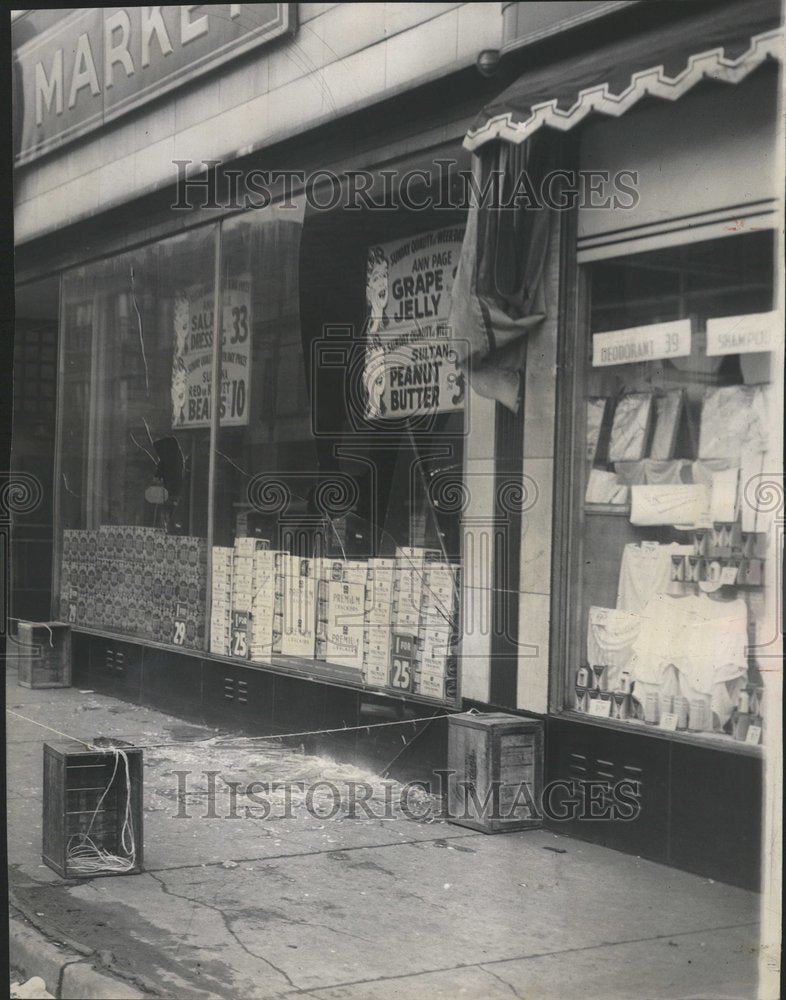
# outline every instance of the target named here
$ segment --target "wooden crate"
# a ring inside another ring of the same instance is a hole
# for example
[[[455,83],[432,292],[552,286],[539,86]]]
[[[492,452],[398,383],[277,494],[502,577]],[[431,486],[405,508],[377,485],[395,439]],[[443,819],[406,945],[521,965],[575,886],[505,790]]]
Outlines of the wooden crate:
[[[34,623],[19,621],[16,641],[17,645],[18,685],[28,688],[62,688],[71,686],[71,635],[69,626],[55,623]]]
[[[534,828],[542,826],[541,803],[543,766],[543,722],[497,712],[482,715],[466,713],[451,715],[448,719],[448,768],[452,772],[448,784],[448,801],[450,822],[488,833]]]
[[[75,869],[68,861],[69,842],[80,843],[80,835],[90,830],[90,837],[98,847],[114,854],[124,854],[120,843],[121,827],[125,819],[128,787],[124,762],[120,759],[115,772],[116,754],[110,749],[90,750],[75,740],[44,744],[43,763],[43,789],[42,860],[63,877],[94,877],[99,874],[119,874],[111,871],[86,874]],[[130,819],[135,845],[135,865],[125,874],[141,873],[143,857],[143,758],[141,749],[123,746],[128,759],[130,780]],[[99,800],[108,786],[109,790],[99,808]]]

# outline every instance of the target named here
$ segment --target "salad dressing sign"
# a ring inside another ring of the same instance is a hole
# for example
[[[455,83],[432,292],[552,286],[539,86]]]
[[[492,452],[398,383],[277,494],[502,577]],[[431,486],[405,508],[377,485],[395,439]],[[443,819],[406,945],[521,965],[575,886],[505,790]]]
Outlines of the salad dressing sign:
[[[452,228],[423,233],[406,240],[372,246],[367,254],[366,293],[367,308],[365,365],[363,377],[367,416],[376,419],[396,419],[461,409],[464,405],[465,379],[457,365],[456,354],[447,322],[450,310],[450,297],[464,235],[463,228]]]
[[[174,345],[171,395],[173,429],[205,428],[210,426],[213,371],[213,322],[214,302],[213,289],[200,284],[175,300],[174,317]],[[251,279],[249,274],[225,281],[222,292],[222,322],[220,420],[222,426],[241,426],[249,423],[249,398],[251,330],[250,299]]]

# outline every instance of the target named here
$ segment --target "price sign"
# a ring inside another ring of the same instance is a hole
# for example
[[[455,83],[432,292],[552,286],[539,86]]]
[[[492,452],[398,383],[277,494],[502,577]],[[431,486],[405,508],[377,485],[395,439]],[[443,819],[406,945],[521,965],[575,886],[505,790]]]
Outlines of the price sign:
[[[248,612],[242,611],[232,611],[232,630],[230,652],[232,656],[246,659],[249,658],[248,636],[249,616]]]
[[[745,743],[757,745],[761,742],[762,728],[761,726],[752,726],[754,725],[748,727]]]
[[[176,299],[174,307],[174,338],[171,390],[173,428],[178,429],[210,426],[211,397],[213,377],[213,326],[214,296],[211,288],[196,286]],[[241,426],[249,423],[249,387],[251,355],[251,275],[225,279],[222,289],[222,326],[220,360],[221,364],[219,409],[221,426]]]
[[[659,359],[688,356],[691,352],[691,328],[690,319],[669,322],[594,334],[592,362],[593,367],[609,366],[645,362]]]
[[[779,336],[783,336],[777,312],[769,312],[736,316],[707,319],[707,356],[715,356],[729,354],[754,353],[774,350],[777,346]]]
[[[391,652],[390,671],[388,683],[390,687],[399,690],[412,691],[414,686],[414,666],[415,638],[409,635],[394,634]]]
[[[660,728],[671,731],[676,731],[677,729],[679,716],[678,713],[665,713],[661,716],[660,723]]]
[[[172,644],[179,646],[183,646],[186,636],[186,629],[187,607],[179,601],[176,606],[173,628]]]
[[[611,699],[602,699],[598,697],[591,700],[589,706],[589,714],[593,716],[606,717],[606,718],[610,717],[612,704]]]

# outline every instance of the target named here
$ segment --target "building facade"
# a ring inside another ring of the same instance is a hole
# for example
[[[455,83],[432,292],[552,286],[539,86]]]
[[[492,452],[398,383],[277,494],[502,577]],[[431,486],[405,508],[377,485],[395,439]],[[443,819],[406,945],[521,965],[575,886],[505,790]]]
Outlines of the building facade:
[[[781,455],[783,334],[779,105],[783,38],[779,3],[274,4],[28,11],[14,20],[16,310],[14,472],[30,484],[31,502],[16,513],[12,564],[15,618],[70,623],[78,682],[188,716],[269,733],[356,726],[374,717],[421,718],[470,706],[525,713],[545,720],[547,779],[563,787],[561,830],[743,886],[760,884],[765,745],[779,746],[780,620],[777,602],[783,508]],[[637,784],[642,811],[627,823],[576,810],[569,790],[586,781]]]

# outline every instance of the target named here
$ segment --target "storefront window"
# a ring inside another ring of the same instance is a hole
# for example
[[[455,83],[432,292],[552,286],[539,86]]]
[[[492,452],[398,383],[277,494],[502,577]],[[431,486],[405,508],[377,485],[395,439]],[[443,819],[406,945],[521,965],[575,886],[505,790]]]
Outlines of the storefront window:
[[[304,256],[304,206],[279,203],[208,227],[69,272],[63,277],[62,413],[59,461],[59,616],[78,627],[118,633],[364,687],[453,704],[458,700],[457,655],[465,390],[445,326],[463,230],[457,226],[420,232],[386,243],[369,243],[365,219],[319,229]],[[214,345],[216,251],[220,254],[221,343]]]
[[[764,528],[745,496],[745,485],[763,470],[768,444],[769,354],[765,349],[773,335],[773,236],[767,231],[612,259],[589,266],[590,332],[583,349],[583,410],[577,418],[577,508],[580,513],[574,536],[575,620],[565,707],[592,716],[757,743],[761,733],[761,682],[755,659],[749,655],[762,605]]]
[[[215,510],[210,633],[210,652],[356,685],[443,701],[457,699],[455,645],[460,531],[457,507],[439,501],[452,493],[443,480],[461,484],[463,401],[441,405],[434,389],[442,351],[429,351],[422,329],[410,346],[406,344],[427,290],[434,324],[446,317],[452,272],[447,255],[460,245],[460,231],[449,233],[456,246],[445,249],[430,233],[421,237],[421,253],[443,265],[429,287],[402,293],[404,272],[412,278],[415,248],[367,245],[360,225],[355,232],[345,221],[304,232],[302,211],[277,206],[228,220],[222,232],[222,290],[225,334],[222,379],[230,394],[224,401],[215,454]],[[381,365],[374,366],[383,339],[399,338]],[[243,387],[244,412],[234,409],[234,383]],[[396,380],[401,384],[392,404],[389,390]],[[424,591],[440,603],[430,609]],[[460,396],[445,374],[444,385]],[[384,338],[370,340],[384,326]]]
[[[60,617],[70,623],[192,648],[205,648],[206,556],[209,424],[200,422],[194,387],[202,383],[202,357],[212,341],[210,299],[215,249],[215,230],[213,226],[68,272],[63,276],[61,436],[59,462],[59,525],[62,548],[59,572]]]

